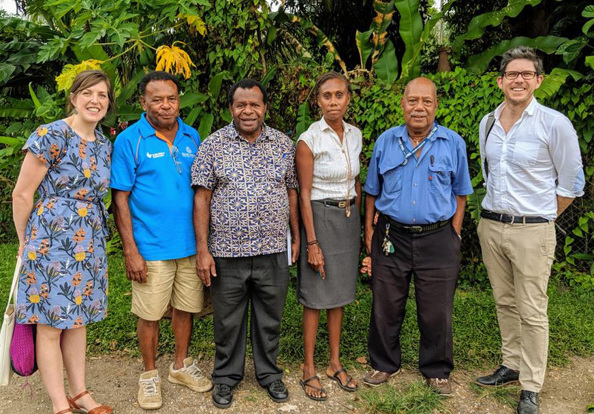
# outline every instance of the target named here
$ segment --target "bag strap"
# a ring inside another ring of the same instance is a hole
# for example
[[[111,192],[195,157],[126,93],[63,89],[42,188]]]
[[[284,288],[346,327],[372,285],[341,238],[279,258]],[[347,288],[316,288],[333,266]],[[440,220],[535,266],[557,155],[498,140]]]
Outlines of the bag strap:
[[[15,306],[16,304],[16,294],[14,297],[14,302],[13,299],[13,294],[16,293],[20,274],[21,264],[21,259],[22,258],[18,257],[13,277],[12,284],[10,290],[8,302],[6,308],[5,313],[7,313],[11,303],[12,300],[14,304]]]
[[[488,167],[488,163],[486,153],[486,146],[489,134],[493,128],[495,121],[494,111],[490,113],[489,112],[486,125],[485,132],[484,152],[485,154],[484,162],[485,172],[485,182],[488,177],[489,170]]]

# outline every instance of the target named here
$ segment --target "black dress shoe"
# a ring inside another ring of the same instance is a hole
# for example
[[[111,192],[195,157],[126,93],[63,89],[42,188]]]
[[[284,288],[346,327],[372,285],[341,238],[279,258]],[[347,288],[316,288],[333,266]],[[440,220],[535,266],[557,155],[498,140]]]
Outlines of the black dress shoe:
[[[500,386],[512,383],[517,383],[519,379],[519,372],[510,369],[503,365],[502,365],[493,372],[493,374],[477,378],[476,381],[477,384],[483,386]]]
[[[537,392],[533,392],[524,390],[521,390],[520,401],[517,408],[517,414],[539,414],[539,395]]]
[[[218,408],[223,409],[227,408],[231,405],[233,398],[233,388],[228,385],[224,384],[215,384],[213,389],[212,396],[213,404]]]
[[[267,389],[268,394],[273,401],[278,403],[282,402],[287,401],[289,397],[289,393],[284,383],[280,380],[276,380],[264,387]]]

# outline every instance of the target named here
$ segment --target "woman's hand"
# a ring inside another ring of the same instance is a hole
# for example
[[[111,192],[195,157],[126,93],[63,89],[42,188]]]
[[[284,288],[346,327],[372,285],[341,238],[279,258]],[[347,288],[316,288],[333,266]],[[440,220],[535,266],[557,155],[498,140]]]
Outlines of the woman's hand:
[[[319,272],[323,280],[325,277],[325,271],[324,264],[325,266],[324,256],[322,250],[318,243],[308,246],[308,263],[312,268],[315,271]]]

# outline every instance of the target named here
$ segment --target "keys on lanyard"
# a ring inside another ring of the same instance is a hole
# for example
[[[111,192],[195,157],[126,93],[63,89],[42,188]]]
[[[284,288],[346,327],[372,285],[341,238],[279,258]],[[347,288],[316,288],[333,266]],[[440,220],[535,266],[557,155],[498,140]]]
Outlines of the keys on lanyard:
[[[385,255],[387,256],[390,254],[394,253],[395,249],[393,244],[389,239],[389,235],[390,223],[386,223],[385,235],[382,244],[382,249]]]

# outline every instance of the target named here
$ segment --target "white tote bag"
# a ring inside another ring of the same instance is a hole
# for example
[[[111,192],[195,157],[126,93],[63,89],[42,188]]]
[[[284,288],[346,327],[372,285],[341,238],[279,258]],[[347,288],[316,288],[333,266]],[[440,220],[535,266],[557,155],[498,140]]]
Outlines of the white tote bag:
[[[14,329],[15,319],[16,292],[18,283],[21,265],[21,259],[17,257],[17,262],[6,308],[3,319],[3,323],[0,332],[0,386],[8,386],[12,373],[10,353],[10,346]]]

